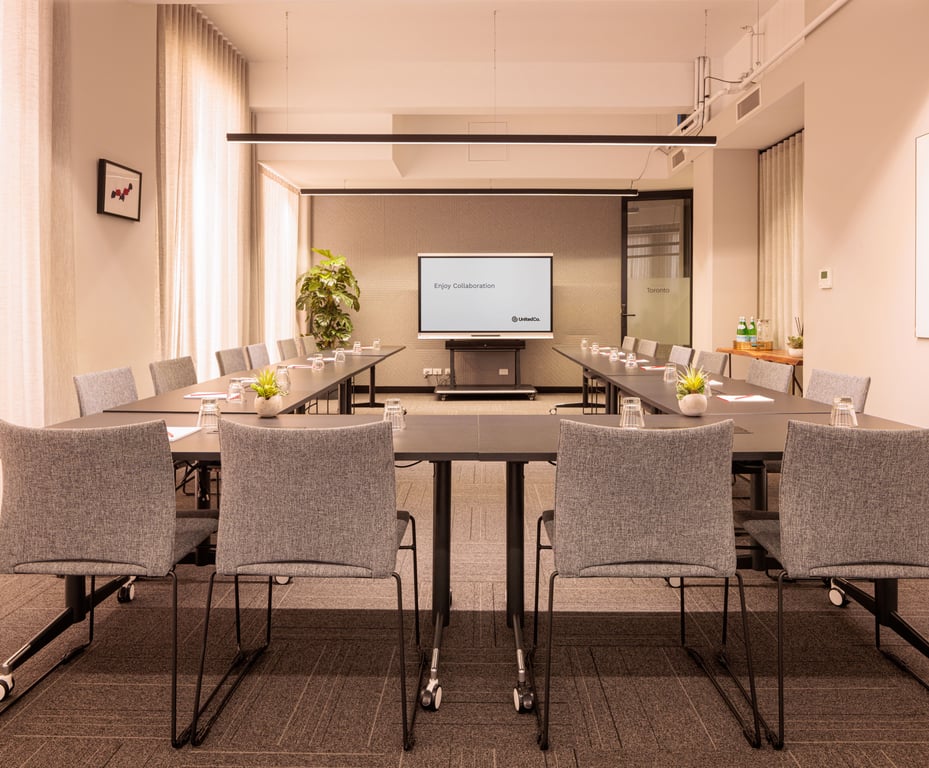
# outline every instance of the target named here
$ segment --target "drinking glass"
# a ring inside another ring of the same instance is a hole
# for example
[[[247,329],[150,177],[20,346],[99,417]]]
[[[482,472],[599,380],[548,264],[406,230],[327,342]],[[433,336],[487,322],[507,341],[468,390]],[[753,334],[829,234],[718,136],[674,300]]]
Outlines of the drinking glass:
[[[362,349],[361,341],[354,341],[352,348],[352,353],[357,355],[361,353]]]
[[[325,365],[323,356],[321,353],[317,353],[312,356],[311,361],[311,369],[315,371],[323,370]]]
[[[291,382],[288,367],[285,365],[278,365],[276,369],[275,378],[276,385],[281,389],[281,393],[286,395],[289,391]]]
[[[587,338],[582,338],[580,343],[582,351],[583,350],[587,350],[589,345],[589,342]]]
[[[857,419],[851,396],[838,396],[834,398],[832,409],[830,415],[830,425],[834,426],[849,427],[858,427]]]
[[[336,363],[345,362],[346,358],[344,349],[340,347],[334,351],[334,362]]]
[[[198,415],[197,424],[204,432],[210,432],[214,433],[218,432],[219,426],[220,412],[218,402],[216,398],[202,398],[200,408]]]
[[[244,407],[245,399],[245,387],[240,377],[234,377],[229,380],[227,392],[226,403],[231,407],[240,408]]]
[[[592,342],[590,345],[589,349],[592,354],[598,354],[599,352],[599,344],[596,342]]]
[[[405,417],[403,408],[399,399],[395,398],[385,399],[383,420],[389,422],[393,430],[402,430],[405,426]]]
[[[617,348],[613,347],[610,352],[609,359],[612,362],[616,362],[620,359],[619,354]]]
[[[381,342],[380,338],[375,338],[372,343],[372,347],[374,351],[379,351],[381,348]]]
[[[676,363],[670,362],[666,364],[663,375],[663,381],[666,383],[671,383],[676,384],[678,379]]]
[[[637,362],[635,353],[631,352],[627,352],[625,358],[625,364],[627,368],[631,368],[636,366]]]
[[[621,402],[620,421],[620,427],[626,429],[639,429],[644,428],[644,415],[640,398],[636,397],[623,397]]]

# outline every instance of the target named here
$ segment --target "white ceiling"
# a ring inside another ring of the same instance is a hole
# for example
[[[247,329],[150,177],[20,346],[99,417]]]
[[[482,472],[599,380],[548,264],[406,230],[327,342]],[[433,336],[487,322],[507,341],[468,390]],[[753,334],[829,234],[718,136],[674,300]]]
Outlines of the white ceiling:
[[[712,74],[734,80],[752,68],[751,28],[778,4],[802,5],[801,0],[581,0],[303,0],[294,2],[203,1],[195,3],[249,62],[250,96],[259,131],[328,132],[398,132],[621,133],[668,134],[676,124],[676,115],[693,110],[695,57],[708,55]],[[392,147],[262,145],[258,159],[297,186],[630,186],[646,189],[683,185],[680,173],[671,179],[666,154],[643,148],[628,149],[446,146]],[[792,113],[787,123],[803,119]]]

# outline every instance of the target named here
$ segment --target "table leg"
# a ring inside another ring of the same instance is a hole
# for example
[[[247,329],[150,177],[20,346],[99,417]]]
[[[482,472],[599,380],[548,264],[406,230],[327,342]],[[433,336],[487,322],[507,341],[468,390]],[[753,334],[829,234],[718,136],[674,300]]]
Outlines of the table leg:
[[[533,710],[535,697],[533,686],[528,674],[525,645],[523,640],[524,608],[524,474],[525,462],[506,462],[506,612],[507,624],[513,629],[516,654],[517,680],[513,690],[514,707],[519,713]]]
[[[366,408],[383,407],[383,403],[377,402],[375,397],[376,385],[376,376],[375,372],[376,366],[372,366],[369,370],[370,374],[369,391],[369,397],[367,402],[361,402],[354,405],[355,408]]]

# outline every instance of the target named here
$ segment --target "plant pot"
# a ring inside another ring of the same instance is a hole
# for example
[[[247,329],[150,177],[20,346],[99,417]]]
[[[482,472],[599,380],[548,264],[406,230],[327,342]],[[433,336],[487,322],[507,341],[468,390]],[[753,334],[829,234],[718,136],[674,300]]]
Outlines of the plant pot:
[[[788,348],[787,351],[789,356],[796,358],[803,358],[803,348]]]
[[[279,413],[283,406],[283,401],[281,395],[275,395],[270,398],[266,398],[256,397],[255,404],[255,409],[258,416],[264,418],[274,417]]]
[[[706,411],[708,404],[706,395],[698,393],[691,393],[679,399],[679,408],[682,414],[688,416],[698,416],[702,414]]]

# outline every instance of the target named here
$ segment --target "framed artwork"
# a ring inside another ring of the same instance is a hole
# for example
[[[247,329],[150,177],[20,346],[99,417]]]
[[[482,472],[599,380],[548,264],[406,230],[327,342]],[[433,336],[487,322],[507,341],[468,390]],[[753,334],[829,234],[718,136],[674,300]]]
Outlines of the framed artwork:
[[[98,170],[97,212],[130,219],[140,221],[141,186],[142,173],[105,159],[98,159]]]

